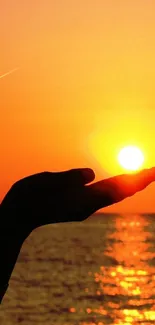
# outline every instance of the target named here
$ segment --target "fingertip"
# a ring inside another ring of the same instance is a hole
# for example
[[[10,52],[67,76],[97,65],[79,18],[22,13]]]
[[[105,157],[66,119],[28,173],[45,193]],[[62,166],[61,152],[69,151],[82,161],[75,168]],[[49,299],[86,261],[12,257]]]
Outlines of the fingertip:
[[[93,170],[89,168],[84,168],[82,172],[83,172],[84,180],[85,178],[86,183],[93,181],[95,178],[95,174]]]
[[[148,177],[150,180],[151,181],[155,181],[155,167],[154,167],[147,169],[147,173]]]
[[[150,173],[151,171],[154,175],[155,173],[155,167],[151,167],[150,169],[149,167]]]
[[[135,174],[135,180],[138,185],[137,184],[138,188],[137,190],[139,191],[143,189],[153,182],[155,181],[155,167],[151,167],[153,168],[149,168],[141,170],[136,176]]]

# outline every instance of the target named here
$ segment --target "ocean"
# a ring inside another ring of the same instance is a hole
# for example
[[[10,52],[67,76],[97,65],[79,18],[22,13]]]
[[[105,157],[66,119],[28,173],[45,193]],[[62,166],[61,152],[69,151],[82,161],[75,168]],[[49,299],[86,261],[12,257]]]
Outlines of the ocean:
[[[0,325],[12,325],[16,324],[27,325],[105,325],[109,324],[130,325],[146,325],[155,324],[155,215],[143,215],[137,214],[125,215],[95,214],[83,222],[55,224],[41,227],[32,232],[23,245],[11,278],[9,287],[0,307]]]

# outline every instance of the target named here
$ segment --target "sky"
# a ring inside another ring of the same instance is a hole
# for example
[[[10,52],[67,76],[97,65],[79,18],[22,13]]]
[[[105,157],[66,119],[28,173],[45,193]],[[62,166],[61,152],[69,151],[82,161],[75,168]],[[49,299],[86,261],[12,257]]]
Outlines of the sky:
[[[0,201],[12,184],[23,177],[43,171],[59,171],[74,168],[89,167],[94,170],[97,180],[125,172],[118,164],[117,157],[119,151],[124,145],[133,144],[141,148],[145,156],[145,168],[155,166],[155,147],[154,143],[155,135],[155,94],[154,90],[155,80],[155,21],[154,17],[155,7],[155,1],[133,0],[107,0],[56,0],[29,0],[25,1],[15,0],[2,0],[0,12],[0,38],[1,42],[0,61],[0,76],[15,68],[20,68],[0,80],[0,148],[1,152],[0,171]],[[151,184],[146,190],[111,207],[104,209],[105,212],[155,212],[155,184]]]

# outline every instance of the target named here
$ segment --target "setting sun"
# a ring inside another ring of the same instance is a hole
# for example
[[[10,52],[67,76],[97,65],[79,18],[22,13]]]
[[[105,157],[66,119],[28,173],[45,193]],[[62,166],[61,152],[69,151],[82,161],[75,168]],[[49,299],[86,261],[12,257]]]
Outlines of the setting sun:
[[[120,151],[118,156],[118,160],[121,166],[126,169],[131,171],[135,171],[139,169],[142,165],[144,161],[144,156],[142,152],[138,147],[132,146],[129,146],[125,147]]]

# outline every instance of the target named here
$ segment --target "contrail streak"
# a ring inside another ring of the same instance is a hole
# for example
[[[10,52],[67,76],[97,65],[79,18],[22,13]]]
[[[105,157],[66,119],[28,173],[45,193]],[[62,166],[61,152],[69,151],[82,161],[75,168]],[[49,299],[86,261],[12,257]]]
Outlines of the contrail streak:
[[[5,76],[9,75],[19,69],[19,67],[17,67],[13,69],[4,74],[0,75],[0,79],[4,78]]]

